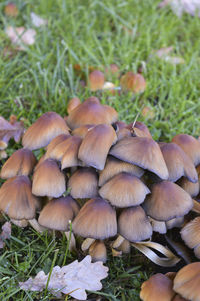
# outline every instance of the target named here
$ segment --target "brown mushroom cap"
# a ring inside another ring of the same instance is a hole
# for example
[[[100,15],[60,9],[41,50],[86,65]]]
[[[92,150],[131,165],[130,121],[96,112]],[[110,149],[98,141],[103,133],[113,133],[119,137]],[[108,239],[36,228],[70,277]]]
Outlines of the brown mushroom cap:
[[[45,159],[49,158],[52,152],[56,147],[57,146],[64,141],[70,137],[70,135],[68,134],[63,134],[59,135],[52,140],[51,141],[48,145],[46,151],[45,155]]]
[[[54,112],[48,112],[39,117],[36,122],[31,125],[25,133],[22,140],[23,147],[32,150],[38,149],[44,147],[48,145],[52,139],[61,134],[69,134],[69,129],[64,120],[61,116]]]
[[[110,180],[100,188],[99,193],[102,198],[106,199],[114,206],[123,208],[126,207],[134,206],[139,205],[143,202],[146,196],[146,194],[150,193],[150,191],[146,185],[138,178],[128,173],[124,172],[123,172],[116,175]]]
[[[170,279],[166,276],[160,273],[159,273],[152,276],[146,281],[142,284],[140,294],[140,298],[144,301],[171,301],[175,293],[173,290],[173,283],[171,279]]]
[[[33,219],[35,216],[36,210],[40,208],[40,204],[38,199],[32,195],[31,188],[31,182],[27,176],[17,176],[7,180],[0,188],[0,210],[6,213],[9,217],[17,220],[26,219]]]
[[[183,176],[187,177],[189,181],[193,182],[194,183],[198,181],[198,177],[197,172],[193,163],[191,160],[185,153],[177,144],[173,143],[164,143],[164,144],[160,146],[164,158],[169,172],[169,180],[173,182],[175,182],[180,178]]]
[[[15,151],[5,163],[2,167],[1,172],[1,178],[6,179],[6,178],[10,178],[19,175],[24,175],[28,176],[32,171],[36,163],[36,159],[34,155],[30,150],[26,149],[20,149],[16,151]]]
[[[89,254],[92,258],[93,263],[94,262],[101,261],[105,263],[107,259],[107,251],[105,245],[102,241],[96,241],[90,246],[89,250]]]
[[[173,142],[179,145],[183,150],[190,158],[196,167],[200,162],[200,141],[197,140],[197,139],[190,135],[184,134],[180,134],[173,137],[172,142]]]
[[[168,179],[169,174],[168,173],[167,167],[160,149],[158,145],[154,140],[150,138],[140,137],[129,137],[121,140],[115,145],[111,148],[110,154],[119,159],[136,165],[142,168],[147,169],[159,176],[162,179]]]
[[[67,107],[67,111],[69,115],[72,111],[73,110],[79,105],[81,104],[81,102],[79,98],[75,97],[71,99],[70,99],[68,104]]]
[[[111,146],[116,142],[117,138],[116,134],[112,126],[107,124],[99,124],[90,130],[87,134],[83,140],[79,150],[78,157],[82,161],[89,166],[91,166],[100,170],[104,169],[105,164],[108,153]]]
[[[195,262],[185,266],[180,270],[178,272],[174,280],[174,284],[173,287],[174,291],[181,295],[183,297],[192,301],[199,301],[200,299],[200,262]]]
[[[128,129],[132,131],[134,131],[136,128],[136,137],[137,135],[137,129],[141,132],[143,132],[143,137],[148,137],[152,139],[151,133],[150,132],[148,128],[144,123],[137,121],[135,122],[133,122],[128,125],[127,128]]]
[[[78,154],[79,150],[82,140],[80,137],[76,136],[71,136],[67,141],[63,142],[63,146],[62,144],[58,147],[62,148],[63,147],[63,154],[61,162],[61,166],[62,170],[66,168],[73,167],[77,166],[81,164],[79,160],[78,159]],[[62,154],[62,149],[61,152]]]
[[[193,202],[189,194],[184,191],[183,189],[176,184],[172,182],[166,181],[163,181],[152,186],[151,195],[147,197],[143,204],[146,213],[153,218],[160,221],[167,221],[176,217],[180,217],[185,215],[191,210],[193,206]]]
[[[193,183],[186,178],[184,177],[183,177],[176,183],[181,187],[189,194],[190,194],[191,197],[194,197],[198,195],[200,190],[200,188],[199,181],[195,183]]]
[[[137,166],[136,165],[125,162],[122,161],[111,156],[108,156],[107,159],[104,169],[101,172],[100,170],[99,181],[99,186],[101,186],[103,185],[114,176],[122,172],[126,172],[132,175],[136,176],[140,178],[144,173],[144,170]]]
[[[32,191],[34,195],[41,196],[55,197],[59,197],[64,193],[66,189],[65,180],[64,174],[60,171],[58,166],[56,162],[51,159],[46,159],[38,166],[33,175],[33,182]]]
[[[92,98],[85,100],[82,104],[75,108],[67,118],[67,122],[71,129],[74,129],[83,125],[88,124],[93,124],[95,125],[104,123],[109,124],[111,124],[117,121],[117,112],[111,107],[105,105],[101,105],[96,99]]]
[[[116,212],[109,204],[106,200],[99,198],[93,198],[85,203],[74,220],[72,226],[73,232],[83,237],[90,238],[101,239],[105,239],[117,235],[117,227]]]
[[[67,197],[63,197],[58,199],[52,199],[42,210],[40,214],[38,222],[42,226],[50,229],[62,231],[67,231],[69,227],[69,221],[72,221],[79,211],[79,205],[72,197],[68,196]]]
[[[123,210],[119,217],[118,224],[118,233],[126,239],[132,242],[136,242],[144,240],[150,238],[152,234],[152,227],[147,216],[146,215],[144,211],[140,206],[135,206],[137,207],[132,207],[124,209]]]
[[[82,126],[81,126],[73,130],[72,133],[73,136],[78,136],[83,139],[84,139],[89,130],[93,128],[95,125],[87,124]]]
[[[85,167],[77,170],[73,174],[69,179],[68,184],[69,189],[70,187],[70,192],[72,196],[72,197],[80,199],[85,198],[89,198],[96,197],[98,194],[98,176],[95,170],[94,169]]]
[[[104,75],[101,71],[97,70],[92,71],[89,75],[88,80],[88,85],[91,91],[96,91],[103,88],[104,83],[105,79],[104,80]]]
[[[181,237],[184,241],[187,246],[191,248],[195,248],[196,246],[200,244],[200,217],[197,217],[191,221],[184,226],[181,230]]]

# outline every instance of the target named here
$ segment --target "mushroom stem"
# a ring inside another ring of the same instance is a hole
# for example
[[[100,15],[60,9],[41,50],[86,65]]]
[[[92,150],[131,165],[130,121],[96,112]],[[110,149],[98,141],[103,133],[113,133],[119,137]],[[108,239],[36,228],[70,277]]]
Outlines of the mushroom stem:
[[[120,235],[118,235],[117,239],[113,242],[112,247],[115,248],[119,248],[122,243],[123,243],[125,239]]]
[[[41,226],[40,226],[36,219],[29,219],[28,221],[33,228],[38,232],[41,233],[47,229],[43,227]]]
[[[104,263],[106,262],[107,258],[107,251],[105,245],[103,241],[96,241],[90,246],[89,251],[89,253],[92,258],[93,263],[94,262],[101,261]]]
[[[90,238],[86,238],[83,242],[81,246],[81,250],[84,251],[88,250],[91,245],[95,242],[95,239]]]
[[[121,253],[128,254],[129,254],[131,250],[131,245],[129,241],[125,239],[124,240],[120,246],[119,245],[119,250],[123,252]]]
[[[28,221],[24,219],[20,220],[11,219],[11,222],[17,226],[23,228],[28,226]]]
[[[71,252],[72,250],[76,250],[76,242],[74,234],[73,235],[72,231],[70,236],[70,231],[66,231],[68,232],[64,232],[64,233],[66,237],[69,242],[69,251]]]

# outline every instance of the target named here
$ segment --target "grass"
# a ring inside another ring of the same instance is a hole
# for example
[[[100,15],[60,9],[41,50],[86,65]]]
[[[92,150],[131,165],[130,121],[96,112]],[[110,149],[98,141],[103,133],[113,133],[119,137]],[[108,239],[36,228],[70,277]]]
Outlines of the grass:
[[[15,18],[5,17],[4,8],[8,1],[0,1],[0,114],[6,118],[13,114],[20,118],[24,118],[27,127],[43,113],[50,110],[65,115],[68,100],[74,96],[78,96],[82,100],[92,95],[100,96],[103,103],[114,106],[119,113],[119,119],[128,122],[133,121],[136,115],[140,113],[138,120],[145,122],[150,129],[154,139],[169,141],[174,135],[182,132],[198,136],[200,123],[199,116],[200,112],[199,89],[200,65],[199,40],[200,32],[199,19],[185,15],[180,19],[175,16],[169,8],[157,10],[158,0],[84,0],[50,0],[46,1],[32,0],[19,0],[15,2],[19,10],[19,15]],[[19,291],[18,282],[26,280],[29,276],[34,275],[41,269],[48,273],[54,257],[55,250],[59,249],[56,264],[61,264],[65,253],[66,241],[64,237],[53,238],[48,234],[39,235],[29,228],[22,230],[13,226],[12,238],[7,242],[0,258],[0,300],[53,300],[49,294]],[[80,63],[86,75],[90,66],[103,70],[107,66],[112,63],[116,63],[122,73],[130,70],[137,71],[143,62],[147,62],[144,74],[147,83],[147,87],[144,93],[140,95],[124,94],[112,96],[107,94],[92,93],[87,89],[80,88],[79,77],[75,74],[73,66]],[[133,251],[131,255],[120,258],[109,257],[108,263],[110,270],[109,278],[103,282],[104,286],[101,293],[106,300],[139,300],[138,294],[141,283],[151,271],[151,268],[145,269],[146,265],[138,253]],[[48,20],[48,26],[36,29],[37,33],[35,45],[30,46],[23,52],[18,52],[11,56],[5,54],[6,47],[12,47],[10,42],[4,30],[8,25],[32,27],[30,16],[32,11]],[[153,50],[170,46],[174,46],[174,55],[184,58],[185,63],[176,66],[154,57],[149,58]],[[142,117],[141,110],[146,105],[154,111],[154,118]],[[11,142],[7,153],[12,153],[18,146]],[[70,253],[66,262],[70,262],[78,256]]]

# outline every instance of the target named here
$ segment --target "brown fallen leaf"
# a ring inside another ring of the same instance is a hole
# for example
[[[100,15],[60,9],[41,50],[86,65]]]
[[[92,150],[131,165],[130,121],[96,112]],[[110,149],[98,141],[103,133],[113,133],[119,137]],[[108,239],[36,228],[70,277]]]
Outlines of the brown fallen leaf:
[[[4,240],[9,239],[10,239],[11,233],[11,224],[10,222],[6,222],[2,227],[2,231],[0,235],[0,249],[4,247]]]
[[[62,267],[56,266],[53,268],[48,286],[48,290],[54,295],[60,298],[62,293],[69,295],[79,300],[87,300],[87,295],[85,290],[89,290],[96,291],[102,289],[102,285],[100,281],[108,276],[108,268],[100,261],[95,263],[91,263],[91,256],[87,255],[80,263],[76,260],[70,264]],[[24,290],[41,291],[46,288],[46,285],[48,280],[49,274],[47,275],[42,271],[40,271],[35,278],[29,278],[27,281],[19,283],[20,288]]]
[[[10,117],[10,123],[1,116],[0,117],[0,150],[4,150],[7,146],[10,139],[13,138],[17,144],[19,142],[24,132],[24,123],[21,121],[18,122],[16,116],[12,115]]]
[[[4,11],[5,15],[9,16],[10,17],[15,17],[17,16],[19,12],[17,6],[13,3],[11,2],[9,3],[5,6]]]
[[[35,39],[36,31],[33,29],[26,29],[23,27],[16,27],[8,26],[5,31],[7,35],[10,39],[13,44],[17,46],[17,50],[26,50],[25,46],[23,45],[32,45],[35,43]]]

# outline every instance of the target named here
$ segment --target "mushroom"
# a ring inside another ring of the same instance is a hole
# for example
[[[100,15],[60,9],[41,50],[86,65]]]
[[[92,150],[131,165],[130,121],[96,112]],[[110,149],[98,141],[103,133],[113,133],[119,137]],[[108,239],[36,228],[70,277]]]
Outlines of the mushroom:
[[[149,170],[154,173],[162,179],[168,179],[169,174],[168,173],[167,167],[160,149],[157,143],[153,139],[144,137],[129,137],[121,140],[117,142],[117,144],[112,147],[110,151],[110,154],[117,158],[126,162],[134,164],[142,168]]]
[[[198,247],[200,244],[200,217],[197,217],[191,221],[184,226],[180,231],[181,237],[187,246],[192,249]],[[198,249],[196,249],[196,254],[198,258],[200,258],[200,254],[198,254]]]
[[[96,241],[93,243],[92,244],[89,249],[89,254],[92,258],[93,262],[101,261],[105,263],[107,260],[107,252],[106,247],[104,243],[105,242],[100,241]]]
[[[54,112],[48,112],[39,117],[36,122],[31,125],[25,133],[22,140],[23,147],[32,150],[38,149],[44,147],[48,145],[52,139],[61,134],[69,134],[69,129],[64,120],[61,116]]]
[[[199,181],[198,181],[195,183],[192,182],[187,179],[188,178],[183,177],[176,183],[181,187],[189,194],[190,194],[191,197],[194,197],[198,195],[200,190]]]
[[[95,197],[98,195],[98,176],[95,170],[91,168],[84,167],[79,169],[73,173],[68,182],[68,188],[70,188],[70,193],[74,198],[83,199]]]
[[[73,130],[72,133],[73,136],[78,136],[83,139],[84,139],[89,130],[90,130],[96,125],[86,124],[84,125],[83,125]]]
[[[180,270],[178,272],[174,280],[173,290],[181,296],[192,301],[200,301],[200,262],[194,262],[185,266]]]
[[[125,207],[136,206],[141,204],[144,200],[146,196],[146,195],[150,193],[150,191],[146,185],[138,178],[130,174],[125,172],[121,172],[115,176],[100,188],[99,193],[102,198],[106,199],[114,206],[123,208]]]
[[[125,162],[122,161],[111,156],[108,156],[106,162],[104,169],[101,172],[100,170],[99,179],[99,186],[102,186],[114,176],[122,172],[126,172],[130,174],[139,178],[144,174],[144,170],[136,165]]]
[[[169,172],[169,176],[168,180],[174,182],[175,182],[183,176],[184,176],[190,181],[194,183],[198,181],[198,177],[197,172],[193,163],[186,153],[176,144],[174,143],[165,143],[161,145],[160,146],[161,150],[167,166]]]
[[[86,135],[82,142],[79,150],[78,157],[81,160],[86,164],[100,170],[103,170],[105,165],[106,160],[110,147],[117,141],[117,137],[114,130],[112,126],[107,124],[99,124],[90,130]]]
[[[68,124],[72,130],[86,124],[93,124],[95,125],[104,123],[107,124],[111,124],[117,121],[117,112],[113,108],[106,105],[101,105],[97,97],[93,97],[86,100],[74,109],[69,115],[67,119]]]
[[[197,166],[200,162],[200,141],[192,136],[190,135],[184,134],[180,134],[173,137],[172,142],[173,142],[179,145],[183,150],[191,159],[194,165]]]
[[[65,143],[63,141],[64,146],[63,151],[63,155],[61,161],[61,168],[62,170],[66,168],[73,167],[77,167],[75,166],[81,165],[81,163],[78,159],[78,154],[80,146],[82,142],[82,140],[80,137],[76,136],[73,136],[69,138]],[[62,146],[63,145],[60,145],[60,149]],[[62,149],[61,152],[62,154]]]
[[[104,76],[104,75],[101,71],[97,70],[92,71],[89,75],[88,80],[88,85],[91,91],[96,91],[102,89],[105,81]]]
[[[40,207],[40,203],[38,199],[32,194],[31,189],[31,182],[27,176],[21,175],[22,176],[17,176],[9,179],[1,186],[0,191],[0,209],[12,219],[15,220],[28,220],[32,226],[38,230],[37,223],[35,219],[36,212]]]
[[[166,181],[162,181],[164,182],[157,183],[152,186],[151,195],[146,198],[143,204],[143,207],[146,213],[146,214],[159,221],[167,221],[172,219],[176,217],[181,217],[187,214],[191,210],[193,206],[193,202],[189,194],[176,184],[172,182]]]
[[[141,287],[140,296],[141,300],[146,301],[172,301],[173,296],[174,298],[175,293],[173,290],[173,282],[171,279],[164,275],[160,273],[159,273],[150,277],[147,281],[143,282],[142,286]]]
[[[5,179],[13,177],[19,175],[23,175],[28,176],[32,171],[36,163],[36,159],[33,153],[28,149],[19,149],[12,154],[2,167],[1,172],[1,178]]]
[[[54,197],[59,197],[65,192],[66,188],[65,182],[65,178],[64,174],[60,171],[58,166],[56,162],[54,160],[50,159],[45,159],[35,170],[33,176],[32,193],[37,196],[47,196],[51,198]]]
[[[152,137],[150,132],[148,128],[144,123],[137,121],[131,123],[127,126],[127,130],[128,129],[134,133],[135,131],[136,136],[151,138],[152,140]]]
[[[51,141],[47,146],[45,155],[45,159],[49,158],[50,156],[51,158],[51,154],[52,152],[55,148],[56,147],[64,141],[68,139],[71,136],[68,134],[63,134],[59,135],[53,139]]]
[[[71,99],[70,98],[69,102],[67,106],[67,111],[69,115],[77,106],[81,104],[81,102],[79,98],[77,97],[75,97]]]

